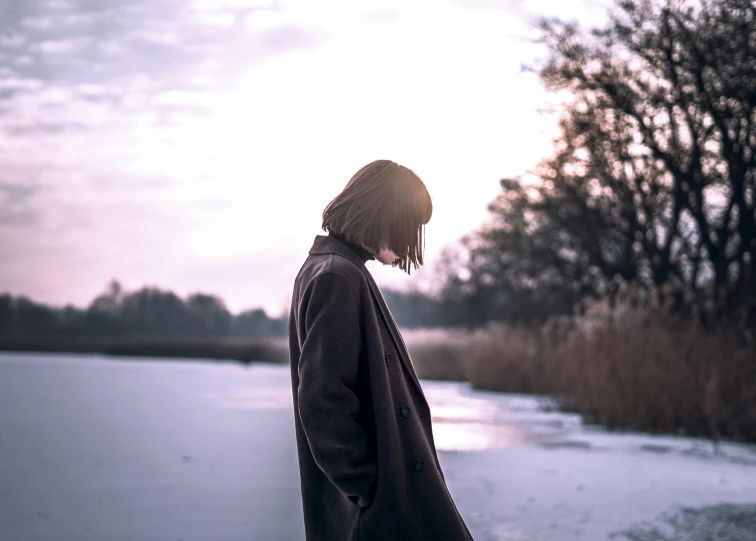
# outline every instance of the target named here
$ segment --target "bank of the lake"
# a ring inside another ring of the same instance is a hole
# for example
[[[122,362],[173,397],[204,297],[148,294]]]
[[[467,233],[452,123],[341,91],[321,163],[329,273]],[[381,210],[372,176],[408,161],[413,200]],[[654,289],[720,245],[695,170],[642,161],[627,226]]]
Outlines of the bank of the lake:
[[[137,336],[133,337],[99,338],[64,338],[46,337],[38,339],[12,340],[0,340],[0,352],[11,353],[15,352],[34,353],[75,353],[158,359],[163,358],[194,359],[210,362],[219,360],[224,361],[234,361],[244,364],[255,362],[265,362],[282,363],[288,362],[288,345],[286,339],[281,337],[150,337]]]

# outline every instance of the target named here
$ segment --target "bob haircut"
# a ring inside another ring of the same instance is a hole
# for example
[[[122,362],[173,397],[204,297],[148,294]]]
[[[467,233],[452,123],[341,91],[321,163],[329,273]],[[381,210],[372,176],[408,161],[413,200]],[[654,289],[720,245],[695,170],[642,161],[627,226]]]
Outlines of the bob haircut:
[[[432,200],[423,182],[413,171],[390,160],[378,160],[364,166],[354,175],[340,194],[328,204],[323,213],[322,227],[324,231],[343,236],[348,242],[364,245],[376,251],[385,248],[392,250],[399,258],[393,264],[409,274],[411,265],[417,268],[423,264],[424,240],[424,226],[430,221],[432,214]]]

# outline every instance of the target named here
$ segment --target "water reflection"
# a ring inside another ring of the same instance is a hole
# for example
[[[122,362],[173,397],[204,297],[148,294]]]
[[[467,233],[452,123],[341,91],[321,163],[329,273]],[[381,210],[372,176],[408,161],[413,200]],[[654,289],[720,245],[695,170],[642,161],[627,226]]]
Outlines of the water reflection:
[[[502,405],[484,396],[476,396],[466,385],[455,383],[434,383],[424,384],[424,392],[431,408],[435,443],[438,450],[455,450],[460,451],[489,449],[524,445],[528,439],[525,430],[505,419],[506,413]]]
[[[432,412],[434,438],[438,450],[453,451],[481,450],[524,445],[528,439],[528,432],[509,416],[504,403],[491,393],[479,393],[470,389],[466,384],[428,381],[422,384]],[[234,386],[219,392],[203,393],[202,397],[218,407],[232,409],[271,410],[284,410],[292,407],[291,389],[288,383],[283,381],[273,384],[254,386]],[[271,374],[266,374],[264,379],[270,379]]]

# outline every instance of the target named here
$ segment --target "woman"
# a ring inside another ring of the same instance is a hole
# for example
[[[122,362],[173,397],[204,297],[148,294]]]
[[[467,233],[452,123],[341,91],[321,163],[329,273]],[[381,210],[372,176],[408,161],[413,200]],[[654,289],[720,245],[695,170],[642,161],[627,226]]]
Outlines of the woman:
[[[308,541],[369,541],[472,540],[471,536],[448,491],[438,460],[432,434],[431,413],[402,337],[365,263],[373,259],[409,272],[423,263],[424,226],[431,218],[433,203],[423,183],[412,171],[391,161],[381,160],[362,167],[324,211],[322,227],[329,234],[317,236],[294,285],[289,327],[289,340],[295,420],[306,536]]]

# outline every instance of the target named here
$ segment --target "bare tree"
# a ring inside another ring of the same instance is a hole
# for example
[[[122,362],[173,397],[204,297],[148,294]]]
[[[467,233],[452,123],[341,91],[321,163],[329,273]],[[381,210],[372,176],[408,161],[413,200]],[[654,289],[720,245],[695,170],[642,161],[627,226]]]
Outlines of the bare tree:
[[[510,178],[502,181],[502,192],[491,205],[492,223],[467,239],[467,278],[451,280],[452,288],[478,291],[490,288],[522,294],[531,302],[549,302],[559,312],[586,295],[603,295],[630,281],[648,287],[673,283],[695,291],[730,312],[753,306],[756,281],[756,216],[754,209],[756,170],[756,5],[750,0],[682,1],[625,0],[618,2],[607,27],[583,33],[577,25],[550,18],[539,23],[550,57],[536,70],[548,90],[568,92],[571,98],[560,121],[561,135],[555,143],[555,154],[538,165],[533,183]]]

